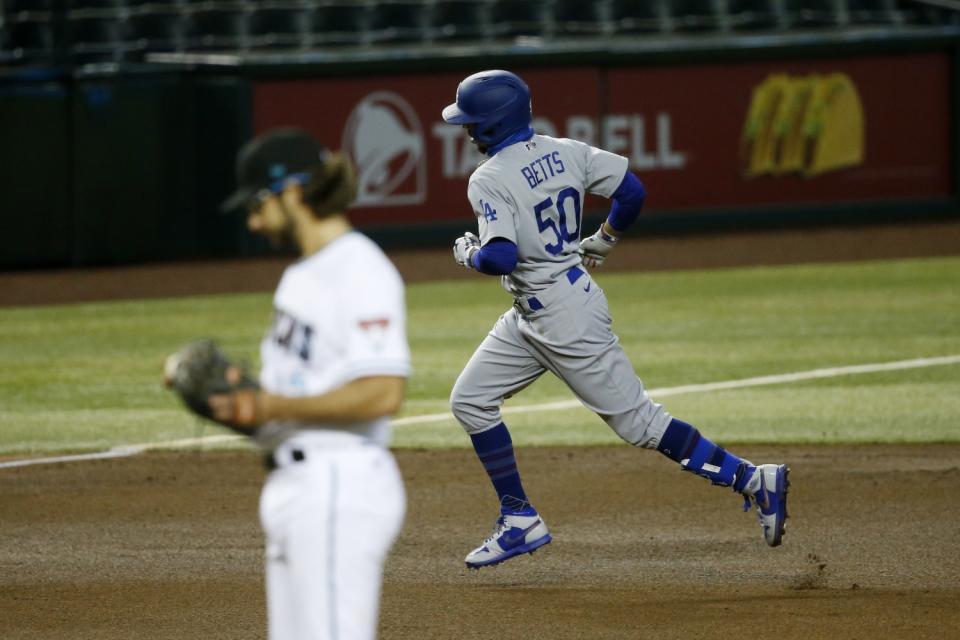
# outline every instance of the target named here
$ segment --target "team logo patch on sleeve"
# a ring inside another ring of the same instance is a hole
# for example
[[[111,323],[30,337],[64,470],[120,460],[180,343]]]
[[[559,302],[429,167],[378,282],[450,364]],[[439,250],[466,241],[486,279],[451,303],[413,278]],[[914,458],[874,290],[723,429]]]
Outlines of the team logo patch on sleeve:
[[[492,221],[497,220],[497,215],[495,209],[493,209],[489,203],[481,199],[479,202],[481,207],[483,211],[484,218],[488,221]]]
[[[364,333],[369,340],[374,349],[379,351],[384,347],[387,330],[391,322],[388,317],[379,318],[363,319],[358,321],[357,325]]]
[[[376,319],[371,319],[359,320],[358,325],[361,329],[368,331],[376,329],[385,329],[389,326],[390,322],[389,318],[378,318]]]

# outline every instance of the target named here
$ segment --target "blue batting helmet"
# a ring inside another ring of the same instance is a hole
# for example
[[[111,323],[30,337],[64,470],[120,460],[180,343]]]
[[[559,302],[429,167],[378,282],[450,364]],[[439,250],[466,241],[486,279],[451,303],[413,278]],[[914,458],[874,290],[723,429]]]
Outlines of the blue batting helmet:
[[[469,76],[458,85],[456,102],[446,107],[442,113],[443,120],[450,124],[471,125],[471,136],[480,143],[487,145],[495,145],[511,134],[528,127],[532,119],[531,98],[529,88],[516,74],[502,70],[488,70]]]

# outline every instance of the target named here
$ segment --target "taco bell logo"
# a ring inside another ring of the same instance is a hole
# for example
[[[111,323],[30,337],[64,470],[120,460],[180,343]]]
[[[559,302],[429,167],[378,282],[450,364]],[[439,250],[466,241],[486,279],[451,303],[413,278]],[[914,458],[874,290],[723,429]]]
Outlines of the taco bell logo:
[[[426,199],[426,162],[424,137],[420,121],[411,105],[399,95],[388,91],[379,91],[367,95],[354,107],[345,126],[341,147],[350,157],[357,170],[358,186],[355,206],[392,206],[424,203]]]

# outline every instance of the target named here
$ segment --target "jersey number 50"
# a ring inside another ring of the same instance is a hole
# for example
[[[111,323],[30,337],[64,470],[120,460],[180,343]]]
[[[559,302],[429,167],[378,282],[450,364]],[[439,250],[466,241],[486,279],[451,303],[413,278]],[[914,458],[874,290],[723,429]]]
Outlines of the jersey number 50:
[[[555,210],[553,199],[549,197],[534,206],[534,212],[540,233],[550,229],[556,238],[556,242],[546,244],[545,249],[552,255],[558,255],[562,252],[564,242],[573,242],[579,240],[581,213],[580,193],[574,187],[568,187],[557,193]],[[573,205],[573,216],[576,227],[572,230],[568,229],[565,202],[572,199]]]

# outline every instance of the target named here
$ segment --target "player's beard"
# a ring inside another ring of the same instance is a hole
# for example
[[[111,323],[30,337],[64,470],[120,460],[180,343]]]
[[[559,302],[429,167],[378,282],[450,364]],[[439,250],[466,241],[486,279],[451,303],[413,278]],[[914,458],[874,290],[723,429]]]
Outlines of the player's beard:
[[[292,248],[299,249],[299,244],[296,233],[293,214],[281,199],[278,204],[283,216],[283,224],[275,228],[267,230],[266,235],[270,243],[274,248],[283,249]]]
[[[466,126],[465,128],[468,134],[471,143],[475,145],[480,152],[485,155],[489,146],[480,142],[474,137],[474,126]]]

